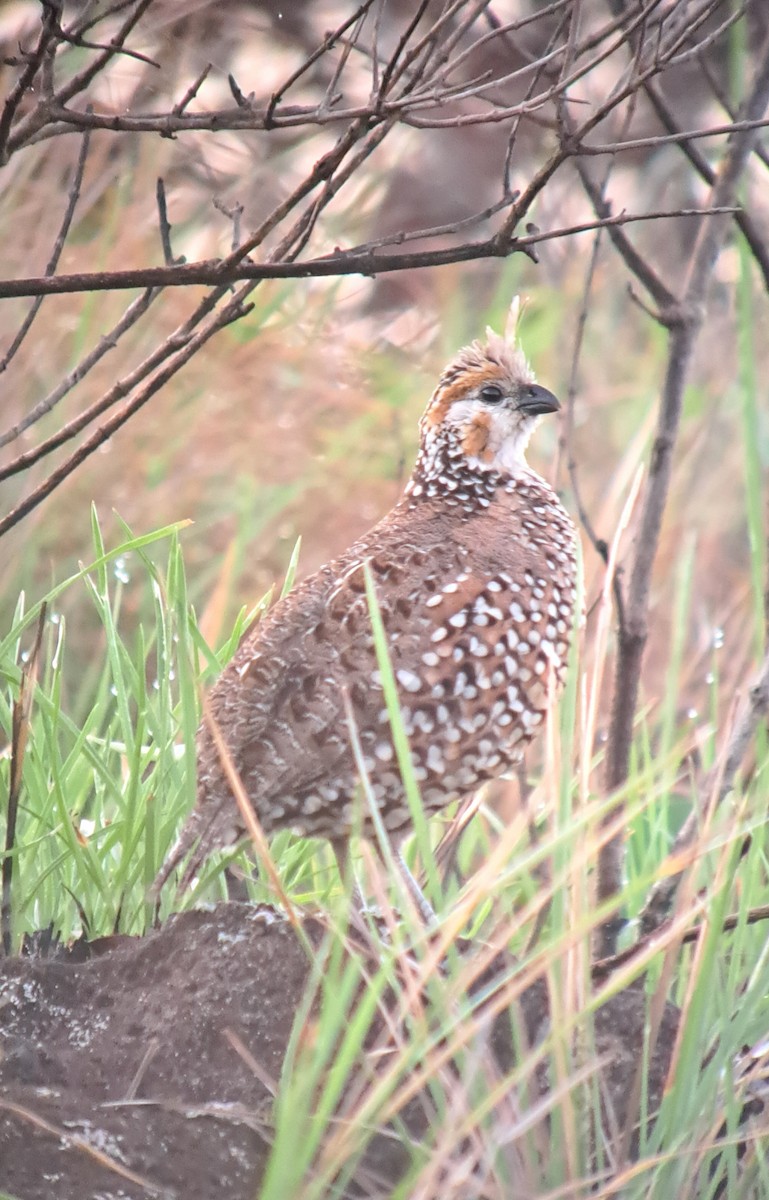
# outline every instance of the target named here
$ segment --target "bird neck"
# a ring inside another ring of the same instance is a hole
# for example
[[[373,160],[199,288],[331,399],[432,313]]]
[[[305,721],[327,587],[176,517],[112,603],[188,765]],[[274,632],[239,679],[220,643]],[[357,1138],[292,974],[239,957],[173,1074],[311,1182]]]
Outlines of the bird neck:
[[[514,486],[516,475],[528,473],[525,461],[521,458],[518,472],[501,469],[497,462],[486,463],[477,457],[469,456],[462,444],[458,431],[452,429],[436,431],[424,430],[414,470],[405,491],[406,498],[413,504],[425,500],[440,499],[442,504],[475,510],[487,508],[493,499],[498,488]]]

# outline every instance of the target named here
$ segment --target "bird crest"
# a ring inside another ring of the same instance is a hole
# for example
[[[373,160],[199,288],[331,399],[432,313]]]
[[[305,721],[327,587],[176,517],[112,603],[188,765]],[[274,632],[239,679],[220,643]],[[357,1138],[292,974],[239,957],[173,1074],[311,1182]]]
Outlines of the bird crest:
[[[535,377],[517,338],[517,329],[522,305],[519,297],[515,295],[510,306],[503,336],[487,326],[485,341],[477,340],[459,350],[444,370],[423,418],[423,428],[441,426],[455,402],[463,399],[473,390],[477,391],[485,385],[498,383],[506,390],[513,391],[534,384]]]

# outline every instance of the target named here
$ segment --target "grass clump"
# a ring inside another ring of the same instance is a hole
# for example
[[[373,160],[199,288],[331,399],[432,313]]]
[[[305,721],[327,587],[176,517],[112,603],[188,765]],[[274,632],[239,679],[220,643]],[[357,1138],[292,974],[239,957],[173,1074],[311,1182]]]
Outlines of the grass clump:
[[[628,876],[616,906],[634,920],[652,884],[672,869],[665,857],[683,815],[695,800],[688,766],[693,748],[719,744],[711,729],[704,736],[667,705],[647,710],[638,728],[633,772],[622,794],[607,800],[598,793],[601,740],[596,727],[607,640],[595,638],[582,673],[575,657],[557,719],[551,722],[527,805],[484,802],[466,828],[452,811],[426,822],[414,787],[416,840],[408,855],[426,877],[436,919],[427,929],[403,889],[393,860],[360,843],[355,875],[376,909],[356,917],[325,845],[282,833],[272,840],[270,855],[292,907],[313,910],[326,933],[309,948],[310,982],[275,1091],[262,1200],[347,1196],[354,1177],[375,1186],[383,1146],[400,1145],[402,1178],[386,1195],[404,1197],[447,1195],[466,1185],[474,1195],[700,1197],[769,1195],[760,1141],[743,1118],[754,1070],[743,1052],[764,1038],[769,961],[764,935],[750,917],[766,896],[767,848],[760,803],[766,769],[762,763],[726,806],[705,808],[698,839],[682,865],[687,871],[672,918],[653,940],[610,972],[591,969],[593,935],[607,913],[592,903],[592,874],[600,843],[613,833],[612,810],[621,801],[629,831]],[[139,538],[126,529],[118,546],[106,548],[94,514],[92,561],[50,592],[23,759],[10,922],[14,949],[25,935],[49,926],[61,938],[146,931],[156,917],[147,890],[194,795],[194,744],[201,688],[223,667],[255,613],[243,611],[222,645],[210,647],[189,601],[178,525]],[[98,616],[90,709],[76,720],[66,711],[67,632],[59,604],[68,590],[79,590]],[[0,651],[3,728],[11,744],[14,706],[42,605],[20,604]],[[682,669],[681,640],[690,601],[693,547],[679,572],[670,659],[671,687]],[[152,595],[152,618],[123,634],[123,605],[139,585]],[[622,1078],[623,1108],[612,1090],[631,1010],[638,1026],[632,1061]],[[222,897],[222,858],[208,863],[195,896]],[[387,690],[391,721],[409,767],[394,687]],[[369,589],[380,665],[387,685],[387,648]],[[246,883],[253,899],[273,899],[265,874]],[[0,787],[8,791],[13,761],[5,754]],[[694,924],[700,931],[694,941],[682,941]]]

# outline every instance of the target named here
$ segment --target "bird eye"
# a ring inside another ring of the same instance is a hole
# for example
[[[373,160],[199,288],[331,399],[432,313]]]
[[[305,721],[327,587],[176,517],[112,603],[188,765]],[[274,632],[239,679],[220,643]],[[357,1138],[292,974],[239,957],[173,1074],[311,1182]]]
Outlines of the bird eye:
[[[499,404],[505,396],[501,388],[495,385],[486,385],[480,389],[480,397],[485,403],[492,404]]]

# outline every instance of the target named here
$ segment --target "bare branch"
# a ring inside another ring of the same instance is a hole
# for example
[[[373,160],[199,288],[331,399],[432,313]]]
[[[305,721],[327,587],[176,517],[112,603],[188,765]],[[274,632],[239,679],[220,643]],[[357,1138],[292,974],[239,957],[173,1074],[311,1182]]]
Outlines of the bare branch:
[[[23,765],[30,732],[30,717],[33,691],[36,680],[40,651],[45,624],[47,606],[44,600],[39,613],[35,638],[29,658],[22,668],[18,696],[12,706],[12,727],[10,768],[6,812],[4,850],[0,875],[0,933],[4,955],[9,956],[12,950],[12,897],[14,858],[16,847],[16,827],[22,783]]]
[[[161,294],[160,289],[149,289],[133,301],[113,329],[102,337],[97,345],[61,382],[48,396],[32,409],[30,413],[8,431],[0,436],[0,448],[13,441],[55,407],[98,363],[109,350],[114,349],[121,338],[144,314],[155,299]]]
[[[185,92],[182,98],[172,111],[174,115],[181,115],[187,108],[192,101],[198,94],[203,84],[208,77],[213,65],[209,62],[203,68],[197,77]]]
[[[227,325],[239,319],[249,311],[251,306],[245,304],[242,295],[238,295],[207,325],[178,348],[166,365],[154,375],[147,385],[112,416],[96,429],[92,435],[59,467],[55,470],[0,522],[0,538],[31,512],[138,411],[143,407],[212,336]]]
[[[26,64],[17,81],[5,100],[0,118],[0,165],[6,161],[6,149],[12,124],[17,111],[24,97],[29,91],[47,53],[53,37],[55,17],[52,7],[44,8],[40,35],[35,50],[26,57]]]
[[[592,145],[581,141],[576,149],[580,156],[598,156],[636,151],[642,149],[656,149],[665,145],[678,145],[708,138],[721,138],[737,133],[759,131],[769,126],[769,118],[762,117],[757,119],[747,120],[740,119],[732,122],[713,125],[705,128],[624,140],[620,142],[594,144]]]
[[[675,301],[675,296],[658,276],[651,265],[637,250],[619,225],[608,225],[609,235],[616,249],[632,272],[654,299],[661,313],[673,308]],[[605,198],[601,189],[593,181],[584,161],[579,155],[575,157],[574,164],[585,191],[588,196],[599,219],[605,219],[611,216],[611,205]],[[564,111],[563,116],[565,127],[568,131],[568,116]]]
[[[758,228],[749,213],[743,209],[735,213],[735,220],[746,240],[753,256],[763,276],[765,288],[769,293],[769,253]],[[646,93],[660,121],[669,134],[680,138],[681,132],[678,128],[673,114],[656,86],[650,80],[645,87]],[[715,181],[715,170],[695,146],[685,139],[680,144],[682,152],[704,181],[711,187]]]
[[[240,261],[245,252],[242,242],[228,259],[205,261],[170,267],[142,268],[0,281],[0,298],[134,289],[141,287],[184,287],[194,284],[225,286],[245,280],[334,277],[357,274],[371,277],[382,274],[487,258],[506,257],[542,243],[593,231],[641,222],[712,214],[729,216],[738,211],[734,206],[723,205],[716,208],[662,210],[636,214],[622,213],[547,231],[537,230],[503,242],[498,233],[488,240],[402,254],[378,254],[375,249],[381,244],[400,244],[420,237],[451,233],[465,224],[482,218],[483,214],[435,228],[431,231],[416,231],[313,259],[299,261],[283,260],[260,263]],[[520,202],[515,194],[494,208],[514,207]],[[260,230],[258,242],[265,240]],[[254,234],[247,245],[257,240]]]
[[[159,227],[164,260],[167,267],[172,267],[184,264],[186,260],[183,256],[176,258],[173,254],[171,242],[171,226],[168,218],[165,188],[163,179],[159,177],[156,183],[156,199],[158,211]]]
[[[45,270],[45,277],[53,276],[57,267],[69,232],[80,195],[91,136],[89,131],[83,138],[71,186],[69,190],[67,204],[51,255]],[[38,294],[7,351],[0,362],[0,375],[6,370],[18,351],[32,326],[43,302],[44,294]]]
[[[621,786],[627,777],[643,655],[648,633],[648,616],[651,578],[669,486],[683,400],[683,393],[696,340],[703,322],[708,287],[715,262],[727,234],[729,218],[713,214],[703,219],[679,300],[667,314],[670,335],[668,359],[645,495],[628,587],[624,629],[620,633],[616,666],[613,702],[606,758],[606,785],[611,791]],[[753,147],[756,127],[754,123],[761,119],[769,102],[769,38],[762,50],[753,84],[741,111],[741,120],[752,126],[732,133],[711,190],[710,201],[714,207],[731,204]],[[606,901],[620,889],[622,876],[622,838],[615,838],[606,845],[598,863],[598,900]],[[607,926],[602,933],[601,955],[612,955],[616,947],[616,926]]]
[[[110,42],[93,60],[88,66],[60,89],[50,101],[47,96],[19,123],[13,137],[6,141],[0,136],[0,149],[5,143],[9,153],[23,145],[39,130],[51,120],[52,108],[63,108],[76,95],[80,94],[106,67],[112,58],[121,52],[128,36],[151,4],[153,0],[138,0],[134,9]],[[56,8],[52,3],[44,6],[47,20],[51,23],[49,42],[53,39]],[[83,116],[92,118],[95,114],[86,112]],[[0,135],[3,131],[0,122]]]
[[[237,202],[230,206],[228,206],[216,196],[213,200],[213,205],[219,212],[230,220],[232,226],[231,247],[231,252],[236,252],[242,240],[241,233],[241,220],[244,210],[244,206]]]
[[[326,36],[320,46],[309,55],[305,59],[298,69],[291,74],[276,92],[272,96],[264,114],[264,128],[270,129],[274,127],[276,109],[285,94],[318,60],[337,44],[349,28],[353,27],[370,9],[376,0],[365,0],[352,15],[348,18],[334,31]]]

